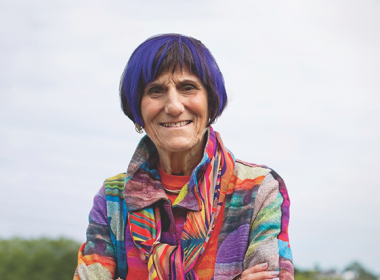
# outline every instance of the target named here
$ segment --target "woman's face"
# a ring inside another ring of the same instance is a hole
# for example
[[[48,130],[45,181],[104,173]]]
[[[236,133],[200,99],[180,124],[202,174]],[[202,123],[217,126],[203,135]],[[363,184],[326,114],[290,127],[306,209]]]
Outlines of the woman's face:
[[[182,67],[182,72],[177,65],[174,72],[172,68],[165,71],[158,77],[145,87],[141,103],[141,110],[144,123],[144,128],[147,134],[154,143],[156,147],[166,152],[184,152],[196,149],[203,150],[203,141],[208,121],[208,98],[207,91],[198,77],[190,72],[186,66]]]

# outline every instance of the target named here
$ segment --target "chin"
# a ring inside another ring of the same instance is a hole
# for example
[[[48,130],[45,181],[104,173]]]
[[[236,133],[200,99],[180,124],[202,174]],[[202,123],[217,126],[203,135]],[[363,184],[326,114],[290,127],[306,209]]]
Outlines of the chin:
[[[169,141],[160,145],[162,150],[169,152],[183,152],[191,150],[193,148],[199,144],[200,144],[200,141],[190,141],[187,139],[172,139],[175,141]]]

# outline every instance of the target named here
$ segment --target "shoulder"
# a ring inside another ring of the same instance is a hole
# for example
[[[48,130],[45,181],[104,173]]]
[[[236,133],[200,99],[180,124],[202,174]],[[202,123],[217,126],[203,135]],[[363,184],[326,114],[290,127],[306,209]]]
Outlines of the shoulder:
[[[123,184],[126,175],[124,174],[126,173],[122,173],[118,174],[112,177],[107,178],[104,182],[112,185],[119,184],[121,181]]]
[[[118,196],[121,198],[125,197],[124,196],[124,183],[126,174],[124,173],[120,173],[120,174],[110,177],[105,180],[103,188],[102,188],[106,197],[107,195],[114,196]]]
[[[264,177],[272,171],[273,170],[264,165],[261,165],[250,163],[240,160],[237,159],[235,162],[234,175],[241,180],[252,179],[254,179],[265,176]]]
[[[286,190],[285,184],[282,178],[271,168],[267,166],[250,163],[240,160],[236,160],[235,163],[234,173],[236,185],[235,187],[239,188],[240,186],[249,185],[258,187],[261,186],[267,188],[275,188],[279,190],[284,193]]]

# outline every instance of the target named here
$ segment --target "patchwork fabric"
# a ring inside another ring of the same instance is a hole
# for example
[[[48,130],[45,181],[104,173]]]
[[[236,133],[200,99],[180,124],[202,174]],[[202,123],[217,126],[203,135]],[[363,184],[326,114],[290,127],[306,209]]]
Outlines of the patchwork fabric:
[[[280,279],[293,279],[292,255],[288,236],[289,210],[290,202],[284,182],[274,171],[266,167],[235,160],[230,152],[224,147],[219,135],[210,128],[204,156],[201,162],[194,170],[187,187],[183,189],[172,206],[161,184],[157,168],[158,156],[155,146],[148,137],[144,137],[140,142],[126,172],[106,180],[103,186],[94,199],[94,205],[90,213],[86,242],[80,249],[78,257],[78,266],[73,279],[148,279],[238,279],[244,270],[256,264],[268,262],[270,270],[278,270]],[[173,212],[176,207],[188,212],[179,245],[171,231],[174,223]],[[224,170],[215,151],[224,151],[219,158],[234,164]],[[160,233],[165,233],[166,243],[160,243]],[[230,174],[225,179],[222,174]],[[221,181],[219,192],[217,185]]]
[[[193,188],[198,199],[199,207],[199,211],[188,211],[181,238],[181,243],[174,246],[167,244],[161,242],[161,216],[159,207],[151,207],[128,213],[128,222],[132,238],[137,248],[141,251],[142,257],[148,263],[149,279],[167,279],[169,275],[174,279],[198,279],[196,273],[192,270],[198,258],[204,250],[213,231],[214,226],[224,200],[228,186],[234,167],[234,161],[232,155],[221,145],[217,134],[212,133],[209,138],[205,156],[200,164],[195,168],[189,181],[182,190],[183,193],[187,193]],[[177,206],[185,196],[180,194],[175,202]],[[127,179],[125,184],[128,185]]]

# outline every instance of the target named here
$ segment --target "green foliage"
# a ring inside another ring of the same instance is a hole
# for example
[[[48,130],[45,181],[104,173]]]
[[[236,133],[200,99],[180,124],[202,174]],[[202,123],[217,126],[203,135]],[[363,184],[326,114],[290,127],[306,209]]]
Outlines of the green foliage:
[[[307,270],[303,271],[296,268],[294,270],[294,274],[295,280],[319,280],[319,276],[318,278],[319,273],[318,270]]]
[[[346,267],[345,271],[352,271],[356,273],[356,277],[352,280],[377,280],[377,277],[373,275],[367,271],[365,269],[362,265],[357,262],[355,262]]]
[[[348,266],[347,266],[343,273],[339,273],[334,270],[323,271],[317,266],[312,270],[300,270],[296,268],[294,269],[295,275],[295,280],[340,280],[344,279],[355,280],[377,280],[378,278],[374,275],[367,271],[361,264],[355,262]],[[348,272],[350,274],[343,275]]]
[[[72,240],[64,238],[56,239],[52,239],[44,238],[27,240],[18,238],[4,240],[0,239],[0,275],[2,280],[14,280],[18,279],[39,280],[63,280],[72,279],[77,261],[77,256],[80,244]]]

